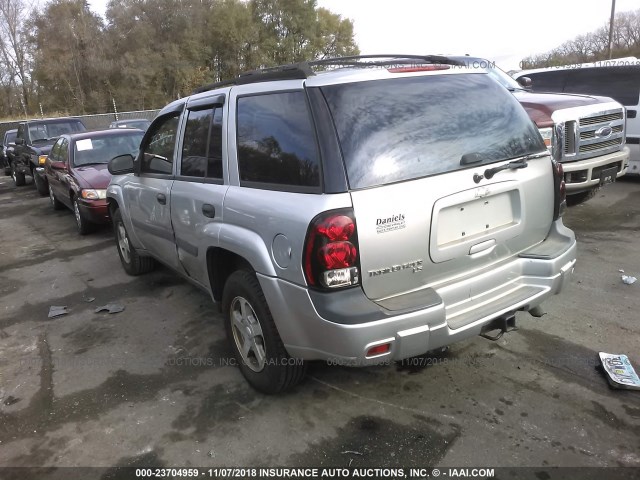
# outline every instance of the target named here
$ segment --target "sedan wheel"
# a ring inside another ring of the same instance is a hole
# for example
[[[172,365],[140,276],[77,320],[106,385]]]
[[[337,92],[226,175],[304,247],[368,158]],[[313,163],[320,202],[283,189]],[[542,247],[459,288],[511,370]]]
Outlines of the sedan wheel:
[[[56,199],[55,195],[51,186],[51,184],[50,183],[48,187],[49,191],[49,196],[50,202],[54,210],[60,210],[63,206],[61,202]]]
[[[81,211],[80,211],[77,199],[73,198],[73,211],[75,216],[77,228],[80,235],[85,235],[89,233],[93,230],[94,225],[87,221],[83,216]]]

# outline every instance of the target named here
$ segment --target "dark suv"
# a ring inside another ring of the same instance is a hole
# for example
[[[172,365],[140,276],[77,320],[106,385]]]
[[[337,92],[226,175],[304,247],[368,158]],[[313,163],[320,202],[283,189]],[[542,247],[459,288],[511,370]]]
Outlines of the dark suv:
[[[108,169],[115,176],[106,190],[121,261],[129,275],[145,273],[159,260],[211,294],[221,304],[229,340],[241,371],[253,387],[266,392],[280,392],[302,380],[306,360],[324,360],[358,366],[405,359],[492,330],[507,331],[515,322],[515,311],[541,316],[541,303],[564,289],[577,258],[574,233],[563,225],[564,187],[561,165],[552,160],[539,132],[517,100],[484,72],[466,68],[451,58],[431,56],[341,58],[254,72],[230,82],[211,85],[162,109],[144,136],[136,159],[129,155],[112,158]]]
[[[47,157],[53,145],[60,135],[68,133],[85,132],[86,128],[80,119],[74,118],[56,118],[54,119],[31,120],[19,123],[15,144],[14,159],[12,166],[12,175],[16,186],[21,186],[25,184],[25,176],[32,176],[36,187],[39,193],[43,196],[49,195],[47,183],[43,167]]]

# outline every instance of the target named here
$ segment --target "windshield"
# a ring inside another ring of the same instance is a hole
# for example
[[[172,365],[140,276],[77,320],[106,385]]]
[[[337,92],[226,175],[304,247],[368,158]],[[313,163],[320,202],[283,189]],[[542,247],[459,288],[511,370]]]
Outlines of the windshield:
[[[136,155],[143,136],[142,132],[133,134],[123,134],[115,136],[104,136],[92,138],[87,138],[75,141],[74,151],[73,166],[79,166],[94,164],[106,164],[113,158],[120,155],[129,154]]]
[[[545,146],[538,131],[516,99],[506,90],[485,74],[457,74],[424,76],[332,85],[321,87],[333,116],[342,150],[351,188],[362,188],[443,173],[461,169],[461,158],[466,155],[474,158],[473,166],[491,163],[545,151]]]
[[[513,78],[496,66],[495,65],[486,69],[487,73],[495,80],[508,89],[522,89],[522,86],[515,81]]]
[[[67,122],[57,122],[53,123],[31,124],[29,126],[29,135],[32,141],[33,142],[44,141],[54,139],[64,134],[71,133],[82,132],[86,130],[81,122],[77,121],[71,121]]]

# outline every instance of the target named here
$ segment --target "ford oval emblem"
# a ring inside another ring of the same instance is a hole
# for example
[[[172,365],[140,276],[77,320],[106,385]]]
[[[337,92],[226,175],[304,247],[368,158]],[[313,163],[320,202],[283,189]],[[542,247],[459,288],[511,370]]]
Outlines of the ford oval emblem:
[[[604,126],[595,131],[595,136],[599,138],[606,138],[610,136],[613,132],[613,131],[612,127],[608,126]]]

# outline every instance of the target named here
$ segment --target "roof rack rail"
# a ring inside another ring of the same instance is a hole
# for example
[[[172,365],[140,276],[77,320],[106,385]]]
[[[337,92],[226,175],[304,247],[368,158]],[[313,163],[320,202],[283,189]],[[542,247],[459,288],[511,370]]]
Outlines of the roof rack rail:
[[[407,64],[415,65],[419,63],[442,64],[464,66],[464,62],[442,55],[416,55],[394,54],[377,54],[375,55],[364,55],[336,57],[265,68],[255,70],[244,73],[234,79],[208,84],[194,90],[193,94],[199,93],[227,86],[249,84],[277,80],[305,79],[316,74],[312,67],[328,67],[333,66],[338,68],[357,67],[374,67]]]

